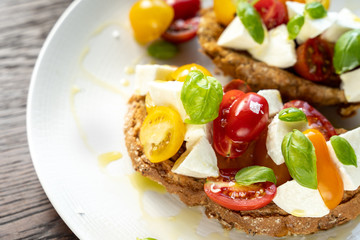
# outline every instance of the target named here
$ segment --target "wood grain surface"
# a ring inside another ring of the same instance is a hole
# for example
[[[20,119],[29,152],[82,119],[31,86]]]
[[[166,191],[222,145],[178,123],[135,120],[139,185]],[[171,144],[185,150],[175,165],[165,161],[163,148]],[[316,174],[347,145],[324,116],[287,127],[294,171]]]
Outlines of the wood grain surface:
[[[52,206],[44,192],[35,173],[29,153],[26,134],[26,105],[28,89],[33,68],[42,44],[55,22],[72,1],[68,0],[0,0],[0,7],[0,239],[77,239],[61,219]]]

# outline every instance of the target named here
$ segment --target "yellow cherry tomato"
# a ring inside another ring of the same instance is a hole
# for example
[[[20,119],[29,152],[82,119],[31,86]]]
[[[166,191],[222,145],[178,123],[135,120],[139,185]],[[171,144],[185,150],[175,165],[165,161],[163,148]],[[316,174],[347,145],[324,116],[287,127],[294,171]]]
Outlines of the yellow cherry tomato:
[[[171,75],[172,79],[176,80],[177,81],[184,82],[186,78],[190,71],[194,70],[198,70],[202,71],[205,75],[210,76],[212,76],[212,74],[205,68],[200,65],[193,63],[192,64],[188,64],[181,66],[174,71]]]
[[[236,10],[235,6],[232,0],[214,0],[214,10],[216,17],[217,21],[221,23],[222,24],[227,25],[233,20],[235,16]]]
[[[138,0],[132,7],[129,14],[130,22],[134,32],[135,39],[139,42],[143,44],[150,42],[160,37],[167,29],[170,25],[174,17],[174,11],[172,7],[167,4],[164,0]]]
[[[184,140],[185,134],[185,125],[182,120],[178,112],[169,107],[161,106],[157,106],[148,114],[144,121],[140,130],[140,141],[144,148],[145,155],[151,162],[155,163],[167,160],[176,154],[180,148]]]
[[[342,200],[344,191],[343,182],[339,171],[334,162],[331,160],[326,141],[322,133],[315,129],[309,129],[304,132],[305,136],[309,138],[315,148],[315,152],[317,160],[316,162],[317,170],[318,185],[318,189],[323,200],[326,206],[330,209],[334,209]]]
[[[149,113],[155,108],[155,105],[149,93],[147,93],[145,97],[145,106],[148,114]]]

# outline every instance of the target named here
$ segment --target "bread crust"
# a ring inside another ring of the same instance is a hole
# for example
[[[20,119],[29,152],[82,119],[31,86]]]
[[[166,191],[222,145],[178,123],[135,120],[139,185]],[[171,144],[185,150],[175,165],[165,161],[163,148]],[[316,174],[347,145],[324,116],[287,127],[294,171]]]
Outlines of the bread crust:
[[[212,9],[203,9],[198,34],[199,42],[204,53],[209,56],[217,67],[222,70],[225,75],[244,80],[256,91],[263,89],[278,89],[283,97],[289,100],[296,99],[306,100],[312,104],[326,106],[337,105],[341,106],[339,113],[343,116],[352,116],[360,106],[360,103],[348,103],[345,97],[344,91],[339,88],[335,88],[315,83],[295,75],[289,71],[267,65],[266,63],[255,60],[245,51],[238,51],[222,47],[217,44],[217,40],[225,28],[225,27],[216,21],[215,14]]]
[[[174,162],[178,156],[160,163],[151,163],[144,154],[142,146],[139,139],[139,134],[142,123],[146,115],[145,100],[144,96],[135,95],[130,98],[128,105],[128,112],[125,119],[124,129],[126,146],[134,168],[144,176],[149,178],[159,183],[165,187],[169,193],[177,194],[182,201],[189,206],[195,206],[200,205],[205,207],[206,215],[210,218],[215,218],[227,229],[237,228],[244,231],[248,234],[257,234],[281,237],[296,234],[310,234],[322,230],[329,229],[347,222],[360,214],[360,187],[355,191],[346,191],[343,198],[342,202],[326,216],[319,218],[301,218],[290,215],[272,203],[260,209],[249,211],[233,211],[225,208],[210,200],[207,196],[203,189],[205,179],[199,179],[176,174],[170,171]]]

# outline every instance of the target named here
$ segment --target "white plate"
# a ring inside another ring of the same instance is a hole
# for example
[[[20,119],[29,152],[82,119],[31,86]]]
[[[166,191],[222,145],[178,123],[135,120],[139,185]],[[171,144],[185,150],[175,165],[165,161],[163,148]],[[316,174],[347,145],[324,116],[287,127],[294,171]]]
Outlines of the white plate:
[[[101,0],[74,1],[57,23],[48,38],[42,50],[35,68],[30,88],[28,107],[27,126],[30,149],[35,168],[44,189],[52,204],[66,223],[80,239],[136,239],[136,237],[152,237],[160,239],[233,239],[246,236],[236,230],[226,234],[217,222],[206,218],[200,208],[187,208],[176,197],[150,190],[135,188],[130,179],[134,179],[133,171],[124,144],[123,127],[124,115],[126,111],[126,100],[133,90],[131,70],[136,63],[148,63],[152,61],[146,56],[144,48],[134,43],[127,17],[132,1]],[[199,46],[195,40],[181,46],[181,51],[177,58],[167,63],[179,65],[194,62],[207,66],[213,71],[213,66],[208,58],[198,52]],[[325,239],[330,236],[349,239],[360,233],[360,228],[357,220],[341,227],[310,236],[315,239]],[[98,158],[101,154],[116,151],[122,153],[124,157],[112,163],[106,169],[99,166]],[[358,117],[343,123],[352,128],[360,122]],[[354,4],[356,0],[346,2],[346,4]],[[125,87],[127,80],[131,84]]]

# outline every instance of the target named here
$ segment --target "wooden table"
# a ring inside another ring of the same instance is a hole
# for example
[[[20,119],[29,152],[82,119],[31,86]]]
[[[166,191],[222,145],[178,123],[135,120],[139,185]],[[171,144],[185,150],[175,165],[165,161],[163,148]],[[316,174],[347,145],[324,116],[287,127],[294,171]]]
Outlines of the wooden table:
[[[44,192],[35,173],[28,148],[26,133],[26,111],[27,95],[32,71],[39,52],[45,39],[55,22],[72,1],[68,0],[0,0],[0,7],[0,239],[77,239],[55,211]]]

